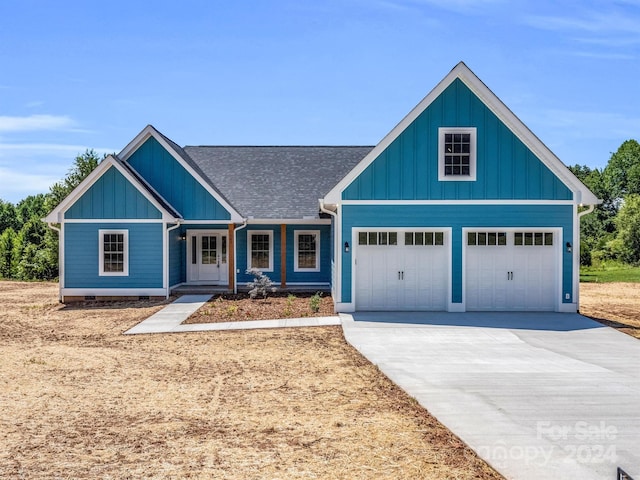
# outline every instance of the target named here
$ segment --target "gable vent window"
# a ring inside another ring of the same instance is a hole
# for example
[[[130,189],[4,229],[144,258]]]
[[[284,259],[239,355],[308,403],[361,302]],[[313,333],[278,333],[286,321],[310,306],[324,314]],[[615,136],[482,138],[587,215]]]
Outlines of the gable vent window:
[[[476,128],[463,128],[457,127],[455,128],[439,128],[438,157],[438,176],[440,181],[472,181],[476,180]]]
[[[128,276],[128,230],[99,230],[99,276]]]

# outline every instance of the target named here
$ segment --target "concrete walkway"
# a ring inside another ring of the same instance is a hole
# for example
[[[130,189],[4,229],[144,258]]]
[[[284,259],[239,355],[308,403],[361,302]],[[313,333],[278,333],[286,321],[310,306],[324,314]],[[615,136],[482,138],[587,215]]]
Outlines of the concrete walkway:
[[[193,324],[181,324],[208,301],[213,295],[183,295],[175,301],[145,320],[124,333],[129,334],[169,333],[186,332],[257,329],[295,327],[321,326],[328,325],[340,325],[340,320],[339,316],[295,318],[251,321]]]
[[[534,313],[464,313],[359,313],[342,316],[345,338],[357,349],[507,478],[525,480],[556,479],[615,479],[618,465],[636,479],[640,479],[640,341],[578,315]]]

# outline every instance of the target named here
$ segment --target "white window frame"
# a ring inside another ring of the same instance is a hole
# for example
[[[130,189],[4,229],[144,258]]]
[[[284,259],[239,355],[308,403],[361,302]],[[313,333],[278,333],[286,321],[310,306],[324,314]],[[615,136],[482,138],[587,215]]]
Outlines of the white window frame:
[[[320,230],[294,230],[294,272],[320,272]],[[298,255],[299,251],[299,242],[298,240],[300,235],[315,235],[316,239],[316,243],[315,268],[305,268],[299,267],[298,263],[299,259]]]
[[[252,235],[268,235],[269,239],[269,268],[259,268],[260,271],[265,272],[273,272],[274,263],[273,260],[274,253],[273,230],[249,230],[247,234],[247,269],[255,268],[251,266],[252,254]]]
[[[477,131],[476,127],[440,127],[438,131],[438,181],[475,181],[477,169]],[[444,150],[445,140],[445,134],[470,134],[470,141],[469,164],[470,171],[469,175],[445,175],[445,154]]]
[[[129,276],[129,231],[125,229],[98,229],[99,256],[98,260],[99,266],[99,276]],[[104,266],[104,234],[123,234],[123,272],[117,272],[105,271]]]

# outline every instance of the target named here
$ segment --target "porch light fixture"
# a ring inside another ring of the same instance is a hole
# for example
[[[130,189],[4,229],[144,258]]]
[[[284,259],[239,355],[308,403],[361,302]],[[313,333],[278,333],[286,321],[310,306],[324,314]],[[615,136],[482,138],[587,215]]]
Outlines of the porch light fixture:
[[[344,251],[345,253],[349,253],[350,247],[348,242],[345,242],[344,245]]]
[[[572,246],[571,242],[566,242],[566,250],[569,254],[570,253],[572,252]]]
[[[182,233],[179,237],[179,240],[186,240],[186,233]]]

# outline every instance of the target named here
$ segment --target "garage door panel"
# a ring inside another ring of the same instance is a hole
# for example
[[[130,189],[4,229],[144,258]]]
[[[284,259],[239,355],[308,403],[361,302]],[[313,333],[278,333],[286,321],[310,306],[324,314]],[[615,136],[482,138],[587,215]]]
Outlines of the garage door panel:
[[[469,232],[467,240],[465,260],[466,277],[465,288],[467,310],[479,310],[550,311],[555,309],[557,290],[557,276],[558,252],[554,240],[556,233],[550,232],[511,232],[505,231],[502,245],[487,245],[490,237],[486,232],[482,235]],[[496,236],[491,237],[494,244]]]
[[[446,310],[446,299],[448,288],[448,275],[449,249],[443,233],[436,233],[423,231],[405,245],[405,232],[398,233],[394,239],[398,243],[383,245],[363,245],[359,243],[356,258],[356,309],[361,310]],[[384,238],[368,232],[366,236],[359,237],[360,241],[368,242],[370,238]]]

